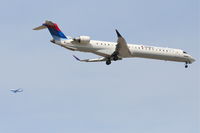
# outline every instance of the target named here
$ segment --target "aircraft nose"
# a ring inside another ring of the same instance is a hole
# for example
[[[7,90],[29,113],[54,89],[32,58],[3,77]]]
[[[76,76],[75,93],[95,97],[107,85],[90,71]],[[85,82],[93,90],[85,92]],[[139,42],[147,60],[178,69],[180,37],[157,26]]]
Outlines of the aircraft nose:
[[[195,60],[191,55],[190,60],[191,63],[195,62]]]

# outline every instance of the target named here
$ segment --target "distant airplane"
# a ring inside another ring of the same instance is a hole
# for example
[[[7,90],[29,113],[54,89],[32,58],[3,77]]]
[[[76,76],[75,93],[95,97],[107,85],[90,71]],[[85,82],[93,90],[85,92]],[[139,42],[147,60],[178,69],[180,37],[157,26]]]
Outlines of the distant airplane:
[[[10,89],[10,91],[12,91],[14,93],[23,92],[23,89],[19,88],[20,89]]]
[[[185,63],[185,68],[187,68],[189,63],[190,64],[192,63],[196,60],[186,52],[180,49],[176,49],[159,47],[142,45],[132,44],[127,44],[126,40],[124,39],[120,33],[116,30],[116,33],[118,38],[117,43],[113,42],[90,40],[90,36],[81,36],[76,38],[66,37],[63,33],[59,28],[57,24],[50,21],[46,21],[43,25],[35,28],[32,30],[39,30],[47,28],[51,34],[53,38],[51,41],[52,43],[56,44],[73,51],[89,52],[97,55],[102,56],[102,57],[94,59],[88,59],[82,60],[75,56],[73,57],[79,61],[84,62],[100,62],[105,61],[107,65],[110,65],[112,60],[113,61],[121,60],[124,58],[130,58],[134,57],[145,58],[153,59],[170,61],[183,62]]]

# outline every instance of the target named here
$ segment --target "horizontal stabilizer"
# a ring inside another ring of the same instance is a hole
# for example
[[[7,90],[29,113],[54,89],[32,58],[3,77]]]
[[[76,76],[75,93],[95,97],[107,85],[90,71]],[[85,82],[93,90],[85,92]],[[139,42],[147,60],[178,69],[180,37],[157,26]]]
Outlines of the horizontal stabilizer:
[[[33,29],[34,30],[39,30],[46,29],[48,27],[44,25],[42,25]]]

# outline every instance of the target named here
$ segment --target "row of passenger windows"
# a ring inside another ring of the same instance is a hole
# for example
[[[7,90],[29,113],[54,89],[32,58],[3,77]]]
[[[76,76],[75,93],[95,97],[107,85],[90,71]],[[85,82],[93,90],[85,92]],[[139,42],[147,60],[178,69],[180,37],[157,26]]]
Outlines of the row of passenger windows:
[[[150,50],[153,51],[159,51],[168,52],[172,52],[172,50],[162,49],[150,47],[139,47],[135,46],[135,49]],[[130,48],[130,47],[129,46],[129,48]]]
[[[166,49],[162,49],[150,47],[136,46],[129,46],[129,48],[132,48],[145,50],[158,51],[159,51],[162,52],[160,51],[167,52],[174,52],[176,51]],[[104,45],[111,46],[115,46],[116,44],[102,43],[95,43],[98,45]],[[178,53],[177,51],[176,53]]]
[[[104,43],[95,43],[98,45],[105,45],[110,46],[114,46],[114,44]]]
[[[167,52],[171,52],[176,53],[174,52],[178,53],[180,52],[172,50],[167,49],[163,49],[151,47],[137,46],[129,46],[129,48],[133,48],[137,49],[141,50],[139,49],[143,50],[154,51]]]

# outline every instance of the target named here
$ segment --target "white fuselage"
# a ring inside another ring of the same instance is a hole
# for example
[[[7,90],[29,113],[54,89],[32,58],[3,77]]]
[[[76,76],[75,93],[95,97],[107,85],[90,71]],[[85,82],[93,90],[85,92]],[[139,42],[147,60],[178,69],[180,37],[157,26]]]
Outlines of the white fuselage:
[[[151,46],[142,45],[132,44],[128,44],[128,47],[131,53],[131,55],[130,56],[120,57],[123,58],[128,58],[135,57],[146,58],[162,60],[171,61],[183,62],[190,63],[194,62],[195,60],[193,57],[182,50],[178,49],[167,48]],[[94,53],[95,54],[106,57],[111,55],[115,50],[116,46],[117,43],[111,42],[102,41],[90,40],[90,43],[86,44],[82,44],[77,42],[74,42],[73,39],[68,39],[70,40],[55,41],[55,40],[50,41],[52,42],[68,49],[77,51]]]

